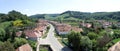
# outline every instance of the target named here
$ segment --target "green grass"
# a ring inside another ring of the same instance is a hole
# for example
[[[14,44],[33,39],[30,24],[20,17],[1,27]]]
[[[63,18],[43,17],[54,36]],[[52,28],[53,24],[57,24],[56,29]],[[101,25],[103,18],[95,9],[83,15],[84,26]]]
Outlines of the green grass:
[[[58,40],[63,46],[66,46],[66,43],[68,43],[68,39],[63,39],[63,41],[62,41],[62,38],[58,38]],[[65,41],[63,42],[63,41]],[[65,43],[64,42],[65,42]]]
[[[40,51],[48,51],[47,47],[41,46],[40,47]]]
[[[120,42],[120,38],[112,40],[112,42],[117,43],[119,40]]]
[[[50,45],[40,45],[39,49],[41,49],[38,51],[49,51],[50,50],[51,51],[52,49],[51,50]]]
[[[34,50],[32,51],[36,51],[37,44],[36,41],[34,41],[28,40],[28,42],[32,48]]]

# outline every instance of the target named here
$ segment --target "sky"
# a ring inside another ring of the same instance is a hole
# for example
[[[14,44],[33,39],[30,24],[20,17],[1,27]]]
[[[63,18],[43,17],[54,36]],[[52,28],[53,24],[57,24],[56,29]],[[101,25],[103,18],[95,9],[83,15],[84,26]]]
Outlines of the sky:
[[[6,15],[9,11],[14,10],[18,11],[24,14],[30,15],[39,14],[47,14],[60,13],[70,10],[70,11],[74,11],[89,12],[111,12],[120,11],[120,0],[0,0],[0,13],[6,13]]]

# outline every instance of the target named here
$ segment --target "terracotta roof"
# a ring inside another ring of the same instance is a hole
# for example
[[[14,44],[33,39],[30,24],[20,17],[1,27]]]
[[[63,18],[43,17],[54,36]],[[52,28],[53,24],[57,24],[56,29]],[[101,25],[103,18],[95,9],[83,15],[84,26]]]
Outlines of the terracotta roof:
[[[118,42],[114,45],[107,50],[109,51],[120,51],[120,41]]]
[[[38,20],[38,23],[36,24],[36,28],[35,28],[31,30],[25,30],[24,32],[27,37],[38,37],[42,36],[43,31],[46,29],[48,22],[45,20],[40,20],[42,19]]]
[[[25,44],[21,46],[16,49],[16,51],[32,51],[32,49],[30,45],[29,44]]]
[[[40,19],[39,18],[38,23],[47,23],[49,21],[46,20]]]
[[[44,27],[39,26],[33,30],[45,31],[43,30],[45,30],[47,26],[42,26]]]
[[[72,27],[72,30],[76,32],[82,32],[83,31],[82,28],[76,27]]]
[[[37,31],[33,30],[25,30],[24,32],[27,37],[41,37],[42,33],[41,32],[36,30]]]
[[[93,25],[89,23],[79,23],[83,26],[89,28]]]
[[[67,32],[71,30],[71,26],[66,24],[58,24],[57,26],[56,24],[56,29],[61,32]]]

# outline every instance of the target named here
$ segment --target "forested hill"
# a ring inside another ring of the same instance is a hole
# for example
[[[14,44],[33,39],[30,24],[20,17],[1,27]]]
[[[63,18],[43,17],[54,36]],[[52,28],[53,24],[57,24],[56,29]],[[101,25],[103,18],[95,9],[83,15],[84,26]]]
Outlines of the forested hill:
[[[61,16],[65,18],[73,17],[73,18],[86,19],[93,19],[102,20],[100,19],[105,20],[118,20],[119,22],[120,18],[120,11],[116,12],[96,12],[94,13],[86,12],[72,11],[68,11],[64,12],[60,14],[52,14],[52,16],[49,15],[50,14],[42,14],[30,16],[32,17],[43,18],[41,17],[45,18],[46,16],[47,15],[49,17],[53,17],[53,16],[56,17],[60,17]]]
[[[48,16],[51,17],[55,17],[59,15],[60,14],[38,14],[30,16],[32,18],[43,18],[43,19]]]

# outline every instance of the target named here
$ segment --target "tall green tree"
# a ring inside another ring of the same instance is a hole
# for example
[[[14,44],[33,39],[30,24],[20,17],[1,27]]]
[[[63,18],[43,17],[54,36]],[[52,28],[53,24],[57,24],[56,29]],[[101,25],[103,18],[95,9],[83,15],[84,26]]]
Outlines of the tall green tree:
[[[8,41],[5,42],[1,44],[0,45],[0,51],[15,51],[15,50],[12,44]]]
[[[15,38],[14,47],[17,48],[22,45],[26,44],[27,42],[27,40],[23,38]]]
[[[13,22],[13,26],[18,27],[24,26],[23,25],[22,20],[16,20]]]
[[[71,32],[68,36],[68,40],[70,45],[72,46],[74,51],[80,51],[80,42],[81,34],[76,32]]]
[[[97,39],[98,35],[97,34],[93,32],[90,32],[86,35],[92,40],[93,39]]]
[[[8,21],[9,17],[8,18],[7,14],[4,14],[0,13],[0,22]]]
[[[17,32],[16,28],[12,27],[9,27],[5,29],[7,33],[6,33],[5,37],[6,41],[8,39],[10,39],[10,42],[14,42],[16,34],[16,30]]]
[[[0,41],[3,41],[5,37],[6,32],[5,31],[4,29],[0,28]]]
[[[90,37],[84,36],[83,35],[80,41],[80,43],[82,47],[83,51],[87,51],[92,49],[92,41],[88,38]]]
[[[11,11],[7,14],[9,17],[10,22],[11,20],[15,20],[19,19],[24,20],[29,18],[25,15],[24,15],[17,11],[13,10]]]

